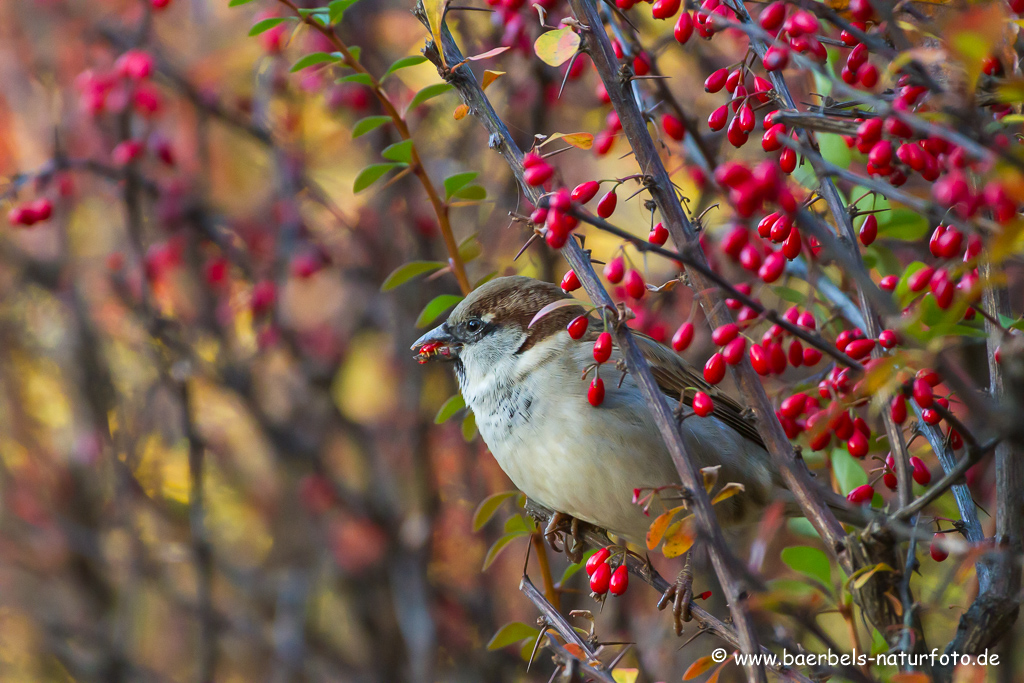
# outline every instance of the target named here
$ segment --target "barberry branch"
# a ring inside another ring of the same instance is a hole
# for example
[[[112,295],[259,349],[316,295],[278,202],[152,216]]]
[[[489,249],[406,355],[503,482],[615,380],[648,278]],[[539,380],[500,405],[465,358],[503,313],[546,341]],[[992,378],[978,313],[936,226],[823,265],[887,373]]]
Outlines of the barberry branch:
[[[304,17],[292,0],[277,0],[286,6],[305,24],[325,37],[337,50],[342,56],[342,63],[357,73],[366,75],[370,80],[370,88],[393,123],[402,140],[410,140],[412,136],[407,123],[385,91],[379,80],[362,65],[332,28],[322,24],[310,15]],[[411,147],[410,167],[422,186],[434,211],[448,255],[449,264],[463,294],[468,294],[472,289],[465,270],[465,265],[459,254],[458,245],[453,232],[449,216],[449,206],[441,197],[426,170],[415,146]]]

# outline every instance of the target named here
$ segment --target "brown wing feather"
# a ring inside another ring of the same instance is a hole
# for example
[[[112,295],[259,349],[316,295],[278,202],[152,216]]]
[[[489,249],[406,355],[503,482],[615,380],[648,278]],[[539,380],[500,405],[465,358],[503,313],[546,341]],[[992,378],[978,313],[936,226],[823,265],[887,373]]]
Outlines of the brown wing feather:
[[[713,415],[753,442],[764,446],[761,436],[751,422],[743,417],[744,408],[730,396],[720,389],[707,383],[699,372],[694,369],[687,361],[670,349],[642,333],[633,332],[641,352],[650,365],[654,378],[664,393],[678,399],[687,387],[695,387],[712,397],[714,404]],[[693,393],[692,389],[684,395],[683,401],[685,405],[692,406]]]

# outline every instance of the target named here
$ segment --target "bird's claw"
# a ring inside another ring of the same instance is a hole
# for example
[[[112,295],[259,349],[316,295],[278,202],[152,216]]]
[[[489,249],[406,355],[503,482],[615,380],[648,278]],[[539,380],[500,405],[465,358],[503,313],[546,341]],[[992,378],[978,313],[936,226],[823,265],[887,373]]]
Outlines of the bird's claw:
[[[690,567],[689,558],[686,564],[677,577],[675,582],[665,591],[657,605],[658,609],[662,610],[671,602],[675,631],[677,636],[681,635],[683,630],[683,622],[688,622],[692,619],[691,606],[693,599],[692,585],[693,577]]]
[[[551,517],[544,531],[544,538],[554,551],[560,553],[564,550],[570,561],[577,564],[582,558],[583,545],[579,532],[579,520],[567,514],[556,512]],[[566,537],[571,537],[572,545],[566,542]]]

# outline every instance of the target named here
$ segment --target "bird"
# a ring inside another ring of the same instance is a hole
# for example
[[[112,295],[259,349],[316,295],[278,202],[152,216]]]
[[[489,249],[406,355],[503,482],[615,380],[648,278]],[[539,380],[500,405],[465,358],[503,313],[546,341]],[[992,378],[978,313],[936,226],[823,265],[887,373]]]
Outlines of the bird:
[[[624,370],[619,349],[596,371],[604,374],[607,387],[604,400],[597,407],[589,404],[587,375],[595,373],[594,342],[602,330],[596,315],[583,336],[575,340],[567,331],[568,322],[587,313],[584,305],[554,284],[523,276],[497,277],[474,290],[454,308],[445,322],[420,337],[411,347],[422,361],[440,359],[452,361],[462,396],[473,413],[479,433],[502,469],[525,496],[559,513],[592,524],[638,545],[643,543],[652,519],[635,502],[634,491],[680,484],[679,474],[635,380]],[[706,382],[683,357],[646,335],[633,332],[661,390],[680,407],[680,430],[686,449],[698,468],[718,468],[718,481],[740,483],[744,491],[714,508],[724,526],[750,522],[784,489],[762,441],[738,402]],[[691,408],[695,389],[713,396],[714,411],[706,417],[696,416]],[[531,325],[539,311],[550,306],[551,310]]]

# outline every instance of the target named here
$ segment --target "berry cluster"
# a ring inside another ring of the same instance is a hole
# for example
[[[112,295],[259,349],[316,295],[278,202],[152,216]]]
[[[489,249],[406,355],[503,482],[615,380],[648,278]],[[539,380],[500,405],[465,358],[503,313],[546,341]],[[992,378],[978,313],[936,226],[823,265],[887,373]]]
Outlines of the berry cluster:
[[[611,566],[611,552],[608,547],[600,549],[589,558],[585,565],[586,572],[590,579],[590,587],[594,597],[599,599],[607,593],[617,596],[624,594],[628,587],[629,579],[628,569],[623,561],[613,570]]]

